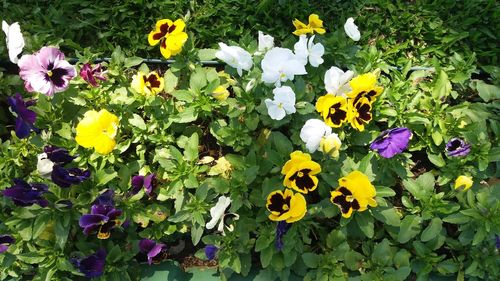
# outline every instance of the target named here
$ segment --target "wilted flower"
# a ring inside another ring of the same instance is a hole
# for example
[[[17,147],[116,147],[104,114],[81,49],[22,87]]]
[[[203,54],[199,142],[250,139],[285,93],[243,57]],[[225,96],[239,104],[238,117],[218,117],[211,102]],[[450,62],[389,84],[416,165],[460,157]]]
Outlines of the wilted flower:
[[[150,96],[155,95],[163,91],[164,87],[164,78],[159,76],[157,72],[153,71],[147,74],[140,71],[132,78],[131,86],[136,92],[143,95]]]
[[[454,189],[459,189],[465,191],[471,188],[473,184],[473,180],[472,177],[464,175],[461,175],[455,180]]]
[[[98,112],[94,110],[90,110],[85,113],[83,119],[78,124],[76,128],[76,135],[75,139],[78,144],[86,148],[94,148],[98,153],[107,154],[112,151],[116,144],[114,137],[116,136],[118,128],[118,118],[113,114],[104,109],[103,109]]]
[[[299,193],[294,194],[290,189],[286,189],[284,192],[277,190],[270,193],[267,198],[266,207],[271,214],[268,216],[270,220],[275,221],[285,221],[288,223],[292,223],[297,221],[301,219],[305,216],[307,210],[306,203],[305,199],[303,195]]]
[[[132,187],[130,193],[133,195],[137,194],[143,187],[146,193],[149,197],[152,193],[157,182],[156,177],[157,176],[153,173],[143,176],[139,175],[133,176],[131,181]]]
[[[69,86],[69,81],[76,76],[76,69],[68,62],[64,60],[65,56],[59,49],[51,47],[43,47],[36,53],[32,55],[23,55],[18,63],[20,70],[19,75],[25,82],[25,89],[29,92],[37,92],[42,93],[48,96],[51,96],[55,93],[65,91]]]
[[[395,128],[383,131],[370,145],[370,149],[377,151],[382,157],[387,158],[391,158],[395,155],[400,153],[406,149],[410,140],[412,136],[412,132],[407,128],[404,127],[400,128]]]
[[[218,253],[219,248],[214,245],[206,245],[204,249],[205,253],[206,256],[208,260],[212,260],[216,257],[217,251]]]
[[[206,229],[213,229],[217,223],[219,223],[217,230],[225,236],[225,229],[231,232],[234,230],[234,225],[225,222],[230,219],[236,220],[239,219],[239,215],[234,213],[225,213],[226,209],[230,206],[231,202],[231,198],[224,196],[220,196],[215,206],[210,209],[211,220],[206,224]]]
[[[25,45],[25,42],[21,32],[19,23],[17,22],[10,25],[6,22],[2,20],[2,29],[5,34],[6,39],[6,43],[9,55],[9,58],[12,63],[17,64],[19,59],[18,60],[18,55],[21,54],[23,49]]]
[[[219,43],[220,50],[216,52],[215,56],[237,70],[238,73],[241,77],[242,73],[242,70],[250,70],[253,65],[252,57],[250,53],[238,46],[229,46],[223,43]]]
[[[296,98],[294,93],[292,89],[288,86],[281,86],[283,87],[278,87],[273,90],[274,100],[268,99],[265,100],[266,108],[267,106],[269,116],[275,120],[281,120],[288,114],[292,114],[296,112],[295,105]]]
[[[143,239],[139,242],[139,246],[140,252],[141,252],[147,255],[148,263],[150,266],[153,262],[157,262],[161,260],[163,256],[161,253],[165,249],[165,245],[160,243],[157,243],[153,240],[147,239]]]
[[[17,114],[15,128],[16,136],[21,139],[28,137],[31,130],[37,132],[39,131],[34,125],[37,116],[35,112],[26,108],[35,104],[34,100],[25,102],[20,94],[16,93],[15,97],[8,97],[8,102],[13,112]]]
[[[465,156],[469,154],[470,152],[470,144],[466,143],[463,139],[458,138],[454,138],[450,139],[446,145],[446,149],[448,156],[453,157]]]
[[[327,125],[322,121],[318,119],[308,119],[302,128],[300,134],[300,138],[306,143],[306,147],[311,154],[318,150],[333,157],[338,157],[341,142],[337,134],[332,133],[332,128]]]
[[[265,34],[261,31],[258,31],[258,50],[260,53],[264,53],[274,47],[274,39],[272,36]]]
[[[215,160],[216,164],[210,168],[209,172],[207,174],[211,176],[217,175],[221,175],[223,178],[228,179],[230,178],[232,170],[233,169],[231,163],[224,157],[220,157],[219,159]]]
[[[285,48],[281,48],[275,47],[268,51],[261,62],[262,72],[262,81],[266,83],[270,83],[279,86],[283,82],[290,80],[293,80],[295,75],[302,75],[307,74],[305,67],[300,58],[294,54],[291,50]]]
[[[81,183],[82,182],[90,177],[90,170],[84,170],[77,168],[72,168],[66,169],[59,165],[55,165],[51,173],[51,178],[53,182],[59,186],[64,188]]]
[[[293,34],[298,36],[306,34],[314,34],[314,31],[315,32],[319,34],[323,34],[325,33],[325,29],[323,27],[323,21],[319,19],[319,16],[315,14],[311,14],[309,17],[309,22],[307,25],[296,19],[292,22],[296,29],[293,33]]]
[[[355,73],[349,70],[345,72],[338,68],[334,66],[325,72],[324,81],[326,92],[337,96],[346,96],[346,92],[347,94],[351,89],[348,83],[352,78]]]
[[[184,44],[188,39],[188,35],[184,31],[185,23],[182,19],[178,19],[174,22],[169,19],[163,19],[156,22],[155,30],[151,31],[148,36],[148,42],[150,46],[154,46],[160,43],[160,50],[163,57],[167,59],[181,52],[182,48]]]
[[[30,206],[34,204],[38,204],[42,207],[48,206],[48,202],[46,199],[42,198],[42,194],[48,192],[48,187],[44,184],[39,183],[35,183],[29,184],[23,180],[19,179],[13,179],[14,185],[2,191],[2,194],[6,197],[11,198],[15,205],[20,206]]]
[[[220,85],[211,93],[214,98],[220,101],[222,101],[226,100],[229,96],[230,94],[227,88],[221,85]]]
[[[81,259],[71,259],[72,264],[82,273],[88,278],[95,278],[101,276],[103,273],[107,254],[104,249],[99,249],[98,251],[91,255],[85,258]]]
[[[281,171],[281,174],[285,175],[283,185],[287,187],[295,190],[301,193],[306,194],[313,191],[317,188],[318,183],[318,179],[316,175],[321,172],[321,166],[317,163],[311,160],[311,156],[309,154],[299,151],[295,151],[290,154],[290,160],[286,162]]]
[[[107,239],[110,237],[110,233],[111,229],[120,224],[118,217],[121,216],[122,212],[121,210],[117,209],[110,205],[92,205],[90,214],[85,214],[80,217],[79,224],[83,229],[84,234],[88,235],[97,230],[97,239]]]
[[[79,75],[87,82],[94,87],[98,87],[98,83],[96,79],[103,81],[107,81],[107,77],[103,74],[105,73],[102,69],[102,68],[101,64],[97,64],[93,67],[88,63],[86,63],[81,67]]]
[[[310,66],[317,67],[325,61],[322,58],[325,51],[324,46],[320,43],[314,44],[313,41],[315,37],[313,34],[308,40],[306,35],[301,35],[298,42],[294,46],[294,50],[295,54],[299,57],[303,64],[306,65],[309,60]]]
[[[276,241],[275,245],[277,250],[280,251],[281,251],[284,245],[283,242],[283,237],[286,233],[290,227],[290,223],[289,225],[286,221],[280,221],[277,223],[276,234]]]
[[[9,246],[14,243],[15,243],[15,239],[12,236],[8,235],[0,235],[0,253],[3,253],[7,251]]]
[[[359,171],[354,171],[346,176],[339,179],[339,186],[336,190],[331,192],[331,202],[339,206],[343,217],[348,218],[351,216],[353,211],[365,211],[368,206],[376,207],[377,203],[374,198],[376,195],[376,191],[366,175]]]
[[[355,25],[354,21],[355,20],[351,17],[347,19],[344,25],[344,29],[347,36],[351,38],[351,39],[355,41],[359,41],[361,36],[357,26]]]
[[[326,124],[331,127],[336,128],[340,127],[348,118],[348,106],[347,99],[340,96],[336,96],[332,94],[326,94],[318,99],[315,106],[317,112],[319,112]]]

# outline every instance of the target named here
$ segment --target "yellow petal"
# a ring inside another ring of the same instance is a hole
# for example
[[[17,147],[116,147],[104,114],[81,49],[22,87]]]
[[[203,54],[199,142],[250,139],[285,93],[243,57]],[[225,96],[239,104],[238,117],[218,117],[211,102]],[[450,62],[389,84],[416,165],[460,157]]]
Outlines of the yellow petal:
[[[94,147],[96,151],[97,152],[101,154],[107,154],[111,152],[114,148],[116,144],[116,141],[115,143],[114,139],[108,137],[103,134],[101,134],[96,140]]]
[[[183,31],[185,27],[186,26],[184,21],[181,19],[177,19],[173,24],[176,26],[174,30],[171,34],[174,34],[179,33]]]
[[[163,45],[162,43],[160,46],[160,51],[163,57],[166,59],[170,58],[172,55],[171,51],[169,50],[171,49],[165,48],[161,45]]]
[[[307,212],[306,201],[303,195],[299,193],[293,195],[290,201],[290,212],[289,210],[290,218],[286,221],[289,223],[295,222],[303,218]]]
[[[179,32],[181,33],[173,34],[169,35],[166,40],[166,48],[170,50],[172,53],[172,55],[175,51],[175,54],[179,53],[187,39],[188,39],[188,35],[184,32]]]
[[[463,191],[465,191],[472,187],[473,183],[473,181],[472,177],[463,175],[461,175],[456,179],[454,187],[456,189],[463,189]]]

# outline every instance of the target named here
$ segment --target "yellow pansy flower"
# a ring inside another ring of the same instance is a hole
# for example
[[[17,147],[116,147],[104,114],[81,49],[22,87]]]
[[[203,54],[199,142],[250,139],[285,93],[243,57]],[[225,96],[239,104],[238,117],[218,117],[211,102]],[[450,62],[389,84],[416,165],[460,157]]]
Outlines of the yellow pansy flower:
[[[287,189],[284,192],[277,190],[270,193],[267,198],[266,207],[271,213],[268,218],[273,221],[285,221],[288,223],[292,223],[297,221],[301,219],[305,216],[307,210],[305,198],[301,193],[294,194],[291,190]]]
[[[376,191],[366,175],[359,171],[354,171],[346,176],[339,179],[339,186],[336,190],[331,192],[331,202],[339,206],[343,217],[349,218],[355,210],[360,212],[366,210],[369,206],[376,207],[377,203],[374,198],[376,195]]]
[[[163,91],[164,87],[164,78],[159,76],[157,72],[153,71],[147,74],[143,72],[139,71],[136,75],[134,75],[132,80],[131,87],[137,92],[143,95],[149,96],[154,95]]]
[[[314,34],[315,32],[319,34],[323,34],[325,33],[325,29],[323,27],[323,21],[318,18],[320,17],[316,14],[311,14],[309,17],[309,22],[307,25],[296,19],[292,22],[296,29],[293,33],[293,34],[298,36],[308,34]]]
[[[472,177],[463,175],[460,175],[455,181],[454,188],[456,189],[460,189],[464,191],[465,191],[471,188],[473,184],[473,180]]]
[[[371,108],[372,110],[372,104],[368,98],[362,97],[354,104],[354,100],[350,99],[348,103],[348,113],[347,118],[352,126],[359,131],[364,131],[364,126],[369,123],[372,119]]]
[[[322,137],[319,144],[318,151],[322,152],[331,156],[332,157],[337,158],[339,155],[339,153],[341,145],[341,141],[337,134],[333,133],[329,135]]]
[[[212,96],[216,99],[220,101],[223,101],[227,99],[230,93],[229,92],[227,88],[221,85],[220,85],[212,92]]]
[[[104,109],[103,109],[98,112],[94,110],[87,111],[84,115],[83,119],[79,122],[76,128],[76,134],[75,141],[84,148],[95,148],[96,151],[101,154],[107,154],[112,151],[116,144],[114,139],[117,133],[118,127],[118,117]]]
[[[369,102],[373,102],[377,96],[379,96],[383,92],[383,87],[376,85],[377,81],[377,76],[372,73],[367,73],[358,76],[352,79],[349,83],[352,90],[347,94],[348,98],[352,99],[354,105],[362,98],[368,98]]]
[[[183,31],[185,27],[185,23],[182,19],[178,19],[174,22],[169,19],[163,19],[156,22],[156,26],[154,30],[149,33],[148,38],[148,42],[152,47],[160,43],[160,50],[163,57],[167,59],[181,52],[182,48],[184,44],[188,39],[188,35]]]
[[[348,108],[347,99],[341,96],[337,96],[330,94],[326,94],[318,99],[316,103],[316,109],[320,114],[327,125],[334,128],[338,128],[347,120],[348,116]]]
[[[286,187],[293,189],[301,193],[306,194],[313,191],[317,188],[318,183],[318,179],[315,175],[321,172],[321,166],[317,163],[311,160],[311,156],[307,153],[304,153],[300,151],[295,151],[290,154],[290,160],[286,162],[282,169],[281,173],[285,176],[283,183]]]

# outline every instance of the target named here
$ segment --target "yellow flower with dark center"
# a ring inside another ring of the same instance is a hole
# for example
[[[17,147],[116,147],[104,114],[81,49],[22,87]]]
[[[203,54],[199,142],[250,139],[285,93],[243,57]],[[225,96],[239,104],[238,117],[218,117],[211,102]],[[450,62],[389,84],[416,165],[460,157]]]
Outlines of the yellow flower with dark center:
[[[351,216],[354,211],[365,211],[369,206],[376,207],[377,203],[374,198],[376,195],[376,191],[366,175],[359,171],[353,171],[345,177],[339,179],[339,186],[336,190],[331,192],[331,202],[339,206],[343,217],[348,218]]]
[[[473,180],[472,177],[463,175],[462,175],[458,177],[455,182],[454,187],[456,189],[465,191],[471,188],[473,184]]]
[[[349,83],[352,90],[346,95],[353,100],[353,104],[356,104],[359,100],[363,98],[367,98],[371,102],[373,102],[377,96],[381,94],[384,88],[380,86],[376,86],[376,75],[372,73],[367,73],[358,76],[352,79]]]
[[[87,111],[84,115],[84,117],[78,124],[76,128],[76,134],[75,141],[83,147],[88,148],[93,147],[98,153],[107,154],[112,151],[116,144],[114,137],[116,136],[118,128],[118,117],[104,109],[103,109],[98,112],[94,110]]]
[[[318,18],[320,17],[316,14],[311,14],[309,17],[309,22],[307,25],[296,19],[292,22],[296,29],[293,33],[293,34],[298,36],[308,34],[314,34],[315,32],[319,34],[323,34],[325,33],[325,29],[323,27],[323,21]]]
[[[185,24],[183,20],[179,19],[174,22],[169,19],[163,19],[156,22],[155,30],[151,31],[148,36],[148,41],[151,46],[154,46],[160,43],[160,50],[162,55],[167,59],[181,52],[182,48],[184,44],[188,39],[188,35],[184,32]]]
[[[348,119],[352,126],[359,131],[364,131],[364,126],[369,123],[372,119],[371,108],[372,110],[372,105],[368,98],[362,97],[355,103],[350,99],[348,105],[349,106],[348,115]]]
[[[154,71],[147,74],[140,71],[135,75],[134,75],[132,80],[131,87],[137,92],[143,95],[149,96],[154,95],[163,91],[164,87],[164,78],[159,76],[157,72]]]
[[[343,97],[330,94],[326,94],[318,99],[316,103],[316,109],[321,115],[324,121],[327,125],[331,127],[336,128],[340,127],[348,118],[348,106],[347,99]]]
[[[291,159],[285,163],[282,169],[281,173],[285,175],[283,183],[286,187],[291,188],[301,193],[306,194],[313,191],[317,188],[318,183],[318,179],[315,175],[321,172],[321,166],[317,163],[311,160],[311,156],[309,154],[299,151],[295,151],[290,154]]]
[[[267,198],[266,207],[271,213],[268,218],[273,221],[285,221],[288,223],[292,223],[298,221],[304,217],[307,210],[305,198],[301,193],[294,194],[291,190],[287,189],[284,192],[277,190],[270,193]]]

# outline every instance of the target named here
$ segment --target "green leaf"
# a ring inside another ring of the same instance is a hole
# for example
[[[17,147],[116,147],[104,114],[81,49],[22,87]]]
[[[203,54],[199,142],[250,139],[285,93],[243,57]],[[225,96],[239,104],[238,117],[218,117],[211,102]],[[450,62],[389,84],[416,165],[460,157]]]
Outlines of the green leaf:
[[[69,224],[70,216],[66,213],[61,220],[61,218],[57,219],[54,227],[55,235],[55,243],[60,249],[64,249],[68,236],[70,229]]]
[[[198,56],[199,60],[204,61],[213,60],[216,58],[215,53],[219,50],[215,49],[199,49],[198,52]]]
[[[260,259],[262,267],[264,268],[268,267],[272,259],[273,255],[273,248],[272,246],[264,249],[260,254]]]
[[[379,197],[392,197],[396,195],[396,193],[392,188],[383,186],[377,186],[376,189],[376,196]]]
[[[136,114],[133,114],[133,118],[128,119],[128,122],[133,126],[138,128],[142,130],[146,130],[146,125],[142,117]]]
[[[389,264],[392,259],[392,253],[390,245],[388,240],[387,239],[383,239],[380,243],[377,243],[374,247],[374,249],[372,255],[371,260],[375,263],[382,266],[391,265]]]
[[[171,93],[172,97],[173,96],[177,99],[181,101],[192,102],[194,99],[194,97],[192,93],[188,90],[176,90]]]
[[[192,226],[191,229],[191,236],[193,245],[195,245],[196,246],[200,241],[203,234],[204,228],[205,227],[195,224],[197,225]]]
[[[178,123],[187,123],[192,122],[196,120],[198,116],[198,114],[193,107],[187,107],[189,108],[185,108],[182,112],[180,112],[176,115],[172,117],[172,121]]]
[[[187,145],[184,151],[184,157],[186,161],[190,161],[190,162],[194,161],[198,159],[198,154],[199,138],[197,133],[193,133],[189,139],[188,140]]]
[[[421,236],[421,240],[422,242],[426,242],[434,238],[441,232],[442,227],[442,223],[441,219],[436,217],[435,219],[434,217],[426,228],[422,233]]]
[[[441,71],[435,85],[433,89],[432,95],[434,99],[441,99],[447,97],[451,91],[451,84],[449,80],[448,79],[448,75],[442,69]]]
[[[465,224],[469,222],[472,218],[469,217],[460,213],[457,213],[449,215],[447,217],[443,218],[443,221],[446,222],[456,224]]]
[[[413,215],[408,215],[402,220],[397,240],[401,243],[405,243],[420,233],[421,225],[421,219],[419,216]]]
[[[207,85],[207,82],[206,75],[203,69],[201,68],[197,68],[192,74],[190,78],[189,87],[196,92],[199,92],[203,87]]]
[[[293,146],[290,140],[283,134],[281,132],[273,131],[271,135],[271,138],[273,143],[276,148],[277,151],[282,155],[289,155],[293,150]]]
[[[495,85],[491,85],[479,80],[479,81],[476,82],[476,91],[477,89],[479,95],[485,102],[489,102],[491,100],[500,99],[500,87],[499,87]]]
[[[429,154],[427,154],[430,161],[432,163],[438,167],[443,167],[447,164],[446,163],[441,154],[438,154],[436,155],[428,153]]]
[[[369,212],[359,212],[361,213],[356,213],[355,218],[355,220],[358,226],[362,231],[368,238],[373,238],[374,232],[374,222],[373,218]]]
[[[46,256],[40,253],[35,252],[32,252],[28,253],[22,253],[17,255],[17,258],[20,260],[29,264],[36,264],[40,263],[45,260]]]
[[[47,213],[40,214],[42,215],[37,216],[33,224],[33,228],[32,239],[35,239],[45,230],[46,226],[46,225],[49,221],[51,216]]]
[[[386,224],[393,226],[399,227],[401,223],[400,218],[397,212],[394,208],[387,208],[380,207],[372,209],[372,212],[375,218],[380,221]]]
[[[165,72],[164,77],[164,88],[165,92],[169,93],[173,92],[176,87],[178,83],[178,77],[170,70],[172,69],[169,69]]]
[[[114,245],[114,247],[109,252],[106,257],[106,260],[112,263],[113,263],[119,260],[122,256],[122,252],[119,246],[120,245]]]
[[[125,68],[128,68],[136,66],[142,63],[143,61],[143,59],[139,57],[128,57],[130,58],[125,58],[124,65]]]
[[[119,174],[115,171],[110,169],[101,169],[96,172],[95,175],[97,179],[97,185],[99,186],[107,184],[107,183],[115,178]]]
[[[317,268],[319,263],[320,257],[320,256],[314,253],[305,253],[303,254],[302,255],[302,259],[305,265],[309,267],[310,268]]]

